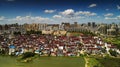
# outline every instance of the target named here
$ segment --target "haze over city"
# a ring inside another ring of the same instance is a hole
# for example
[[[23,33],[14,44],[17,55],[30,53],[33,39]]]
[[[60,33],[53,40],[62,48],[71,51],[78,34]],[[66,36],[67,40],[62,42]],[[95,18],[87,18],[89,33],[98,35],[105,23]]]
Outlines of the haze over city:
[[[46,23],[51,24],[64,22],[68,22],[73,23],[73,22],[84,23],[90,22],[103,23],[114,23],[112,22],[119,23],[120,21],[120,4],[119,0],[0,0],[0,24],[9,24],[16,23],[20,24],[29,23]]]

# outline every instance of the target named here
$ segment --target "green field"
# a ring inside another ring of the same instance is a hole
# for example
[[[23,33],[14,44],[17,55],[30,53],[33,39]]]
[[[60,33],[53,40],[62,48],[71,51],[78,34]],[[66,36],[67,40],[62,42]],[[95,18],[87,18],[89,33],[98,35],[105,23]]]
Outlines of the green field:
[[[16,57],[4,56],[0,56],[0,67],[85,67],[85,62],[83,57],[40,57],[36,58],[32,61],[28,63],[22,63],[16,60],[17,58]]]
[[[120,58],[106,57],[87,57],[88,59],[88,66],[91,67],[120,67]]]
[[[105,66],[101,65],[101,63],[97,60],[94,58],[88,58],[88,66],[91,67],[103,67]]]
[[[96,60],[100,62],[104,67],[120,67],[120,58],[97,58]]]

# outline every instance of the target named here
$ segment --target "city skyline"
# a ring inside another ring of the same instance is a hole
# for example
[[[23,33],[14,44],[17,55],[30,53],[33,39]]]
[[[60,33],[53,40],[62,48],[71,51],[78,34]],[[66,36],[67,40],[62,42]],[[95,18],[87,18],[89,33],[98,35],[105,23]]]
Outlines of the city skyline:
[[[120,21],[120,1],[118,0],[85,0],[0,0],[0,24],[6,24],[17,23],[21,24],[28,23],[49,23],[51,24],[56,23],[67,22],[74,23],[72,22],[85,23],[89,22],[104,23],[113,23],[111,22],[119,23]]]

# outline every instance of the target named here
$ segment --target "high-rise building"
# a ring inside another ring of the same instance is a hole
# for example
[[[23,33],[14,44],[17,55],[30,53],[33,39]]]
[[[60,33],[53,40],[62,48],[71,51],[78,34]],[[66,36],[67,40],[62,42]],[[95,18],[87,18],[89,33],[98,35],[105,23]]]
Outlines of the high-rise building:
[[[76,22],[74,22],[74,26],[77,27],[78,25],[78,23]]]
[[[88,26],[91,26],[91,24],[92,23],[88,22]]]
[[[92,22],[92,27],[95,27],[96,26],[95,22]]]
[[[98,30],[100,33],[101,34],[107,34],[107,25],[105,24],[101,24],[98,28]]]
[[[67,30],[70,28],[70,23],[64,23],[60,24],[63,25],[64,29]]]

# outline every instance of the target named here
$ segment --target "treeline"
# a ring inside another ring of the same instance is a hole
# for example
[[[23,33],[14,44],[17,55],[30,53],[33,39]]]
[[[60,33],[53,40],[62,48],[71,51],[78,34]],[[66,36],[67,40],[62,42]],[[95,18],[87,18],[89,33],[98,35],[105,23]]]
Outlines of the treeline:
[[[33,34],[42,34],[42,31],[41,31],[29,30],[31,31],[26,31],[25,35],[26,34],[28,35]],[[15,32],[12,34],[17,35],[21,35],[21,34],[20,30],[19,32]]]
[[[41,31],[29,30],[31,31],[26,31],[26,35],[27,33],[28,35],[31,34],[42,34],[42,31]]]

